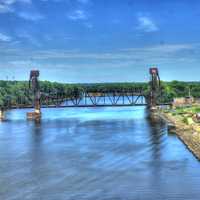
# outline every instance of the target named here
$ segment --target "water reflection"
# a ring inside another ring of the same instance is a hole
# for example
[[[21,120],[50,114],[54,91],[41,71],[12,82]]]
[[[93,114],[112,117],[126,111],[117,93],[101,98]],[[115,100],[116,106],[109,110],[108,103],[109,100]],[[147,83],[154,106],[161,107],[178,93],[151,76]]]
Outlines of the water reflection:
[[[167,135],[167,131],[165,123],[160,119],[149,115],[145,108],[126,107],[122,108],[93,108],[79,109],[75,108],[65,109],[43,109],[43,117],[40,123],[25,120],[27,110],[15,111],[8,113],[8,121],[0,123],[0,199],[48,199],[52,200],[57,199],[69,200],[74,199],[132,199],[198,199],[200,193],[199,189],[200,181],[200,167],[199,163],[178,139],[174,136]]]

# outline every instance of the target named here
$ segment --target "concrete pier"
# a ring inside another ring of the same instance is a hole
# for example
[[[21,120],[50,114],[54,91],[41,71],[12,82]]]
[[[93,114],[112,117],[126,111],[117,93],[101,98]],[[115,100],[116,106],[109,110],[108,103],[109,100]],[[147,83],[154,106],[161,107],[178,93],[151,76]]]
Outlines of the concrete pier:
[[[40,109],[36,109],[32,112],[28,112],[27,115],[27,119],[30,120],[40,120],[42,113],[41,115],[41,110]]]
[[[156,112],[158,109],[158,107],[156,106],[151,106],[150,109],[151,112]]]
[[[5,118],[4,114],[5,114],[3,110],[0,110],[0,120],[4,120],[4,116]]]

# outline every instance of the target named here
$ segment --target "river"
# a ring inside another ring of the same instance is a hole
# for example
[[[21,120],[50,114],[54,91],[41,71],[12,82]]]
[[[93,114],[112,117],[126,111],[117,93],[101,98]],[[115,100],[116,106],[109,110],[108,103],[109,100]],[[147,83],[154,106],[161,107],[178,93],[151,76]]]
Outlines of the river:
[[[31,121],[27,121],[25,113],[29,110],[14,110],[7,112],[7,120],[0,123],[0,199],[5,200],[161,200],[196,200],[200,199],[200,164],[176,136],[167,133],[166,124],[160,119],[150,118],[147,110],[143,107],[105,107],[103,108],[68,108],[42,109],[43,115],[40,123],[36,123]]]

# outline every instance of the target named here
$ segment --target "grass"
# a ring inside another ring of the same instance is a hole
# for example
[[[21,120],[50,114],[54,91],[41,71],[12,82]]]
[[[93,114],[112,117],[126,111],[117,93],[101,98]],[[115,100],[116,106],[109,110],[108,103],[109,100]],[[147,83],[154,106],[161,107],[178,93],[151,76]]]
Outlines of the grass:
[[[186,124],[190,124],[193,123],[193,116],[197,114],[198,113],[200,113],[200,106],[187,106],[183,107],[180,107],[175,109],[169,110],[164,111],[167,113],[171,113],[172,115],[177,117],[181,119],[180,120]]]
[[[185,107],[177,108],[171,111],[173,114],[174,112],[176,116],[177,115],[192,114],[190,115],[196,114],[200,112],[200,106],[192,106],[190,107]]]

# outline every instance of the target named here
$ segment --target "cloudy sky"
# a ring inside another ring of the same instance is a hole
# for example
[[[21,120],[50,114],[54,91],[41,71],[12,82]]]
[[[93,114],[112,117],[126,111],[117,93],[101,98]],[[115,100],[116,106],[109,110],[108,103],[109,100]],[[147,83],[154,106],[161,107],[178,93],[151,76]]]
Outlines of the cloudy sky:
[[[130,81],[145,81],[149,80],[148,73],[149,66],[158,66],[162,80],[193,80],[200,81],[200,0],[83,0],[0,0],[0,79],[11,79],[24,80],[28,78],[30,69],[39,69],[41,72],[41,79],[64,82],[107,82]]]

